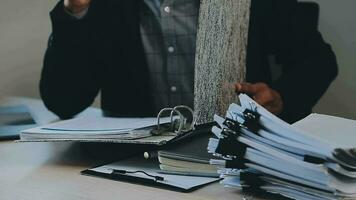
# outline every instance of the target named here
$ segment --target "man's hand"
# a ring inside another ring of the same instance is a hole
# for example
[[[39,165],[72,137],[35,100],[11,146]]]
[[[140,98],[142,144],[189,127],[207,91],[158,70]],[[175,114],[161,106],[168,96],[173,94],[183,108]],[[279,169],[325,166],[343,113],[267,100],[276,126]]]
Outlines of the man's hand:
[[[259,104],[264,107],[272,113],[277,115],[281,113],[283,109],[283,102],[281,97],[279,93],[268,86],[267,84],[263,83],[249,84],[251,83],[238,83],[235,85],[235,89],[237,93],[245,93],[250,96]]]
[[[92,0],[65,0],[64,3],[65,8],[70,12],[74,14],[77,14],[83,11],[88,8],[91,1]]]

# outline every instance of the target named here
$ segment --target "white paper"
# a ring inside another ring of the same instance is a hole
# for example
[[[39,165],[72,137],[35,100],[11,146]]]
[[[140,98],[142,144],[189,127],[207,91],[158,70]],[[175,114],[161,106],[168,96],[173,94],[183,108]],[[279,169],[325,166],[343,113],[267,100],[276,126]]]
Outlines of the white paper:
[[[293,126],[297,127],[305,131],[309,135],[314,137],[326,143],[327,143],[335,148],[356,148],[356,121],[338,117],[319,114],[312,114],[293,125]]]
[[[139,129],[145,127],[152,126],[157,124],[157,118],[119,118],[99,117],[95,116],[95,117],[88,116],[90,117],[81,117],[73,119],[63,121],[55,123],[42,127],[42,129],[48,130],[71,131],[107,131],[128,130]],[[161,119],[162,123],[168,122],[169,118]]]

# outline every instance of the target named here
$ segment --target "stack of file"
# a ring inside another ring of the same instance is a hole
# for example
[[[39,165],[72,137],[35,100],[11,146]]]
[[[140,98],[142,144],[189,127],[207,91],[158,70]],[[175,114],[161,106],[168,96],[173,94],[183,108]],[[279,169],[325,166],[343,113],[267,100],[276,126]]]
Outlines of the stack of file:
[[[169,132],[165,134],[153,135],[152,132],[157,126],[157,118],[114,118],[99,116],[85,116],[67,120],[61,121],[38,127],[22,131],[20,137],[22,142],[52,142],[67,141],[90,142],[104,142],[123,143],[156,144],[161,145],[177,137],[176,135]],[[171,120],[167,117],[161,118],[161,122],[165,124]]]
[[[239,97],[241,106],[233,104],[229,107],[225,119],[215,115],[215,121],[219,124],[211,130],[218,138],[211,138],[208,145],[208,151],[218,157],[210,161],[211,164],[219,167],[218,173],[225,179],[221,182],[226,186],[251,190],[256,190],[279,194],[294,199],[316,200],[327,199],[356,199],[356,141],[353,133],[356,129],[356,122],[345,119],[313,115],[300,122],[298,127],[309,126],[311,120],[313,124],[312,131],[306,131],[286,123],[275,116],[259,105],[246,95],[242,94]],[[325,130],[324,134],[317,131]],[[322,126],[330,127],[328,130]],[[342,127],[347,124],[347,128]]]
[[[158,158],[160,165],[159,164],[162,173],[172,174],[176,174],[194,176],[219,177],[216,166],[210,165],[210,159],[215,158],[206,151],[206,145],[211,137],[213,137],[212,133],[210,133],[211,125],[209,128],[206,132],[197,133],[191,137],[166,147],[162,150],[158,152]]]
[[[217,171],[216,167],[209,164],[209,159],[204,159],[204,158],[187,155],[174,153],[165,151],[160,151],[158,157],[160,164],[160,169],[161,169],[163,173],[172,174],[188,175],[195,176],[199,176],[218,177]]]

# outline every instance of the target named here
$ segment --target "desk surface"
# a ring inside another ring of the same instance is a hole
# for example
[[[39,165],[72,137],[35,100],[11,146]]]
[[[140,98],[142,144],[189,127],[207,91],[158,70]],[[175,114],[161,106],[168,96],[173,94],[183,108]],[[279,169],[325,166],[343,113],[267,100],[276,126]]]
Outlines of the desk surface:
[[[219,183],[215,183],[202,188],[191,193],[183,193],[127,183],[108,180],[80,175],[80,171],[109,161],[102,159],[104,156],[97,155],[93,156],[82,145],[73,143],[17,143],[10,141],[0,141],[0,200],[62,200],[84,200],[104,199],[109,200],[113,199],[135,200],[139,199],[146,200],[177,200],[181,199],[188,200],[198,199],[205,200],[217,200],[222,199],[227,200],[231,199],[238,200],[242,199],[251,200],[267,199],[263,198],[253,197],[245,198],[239,191],[222,187]],[[23,98],[13,98],[5,100],[0,98],[0,104],[4,105],[9,104],[26,104],[35,113],[40,123],[47,123],[56,119],[54,115],[48,112],[41,101]],[[96,110],[89,110],[88,114],[98,114]],[[91,146],[94,151],[99,149]],[[268,199],[276,199],[276,197],[269,197]],[[104,159],[110,159],[110,155],[108,157]]]
[[[6,200],[20,199],[23,200],[45,200],[49,199],[54,200],[64,200],[79,199],[91,200],[98,199],[115,200],[119,199],[132,200],[140,199],[165,200],[175,200],[182,199],[186,200],[195,199],[207,200],[212,199],[222,199],[226,200],[231,199],[237,200],[244,199],[242,194],[239,191],[222,187],[219,183],[215,183],[190,193],[183,193],[127,183],[108,180],[80,175],[80,171],[103,162],[89,157],[82,150],[81,145],[70,143],[26,143],[0,142],[0,200]],[[248,200],[258,200],[263,198],[249,197]]]

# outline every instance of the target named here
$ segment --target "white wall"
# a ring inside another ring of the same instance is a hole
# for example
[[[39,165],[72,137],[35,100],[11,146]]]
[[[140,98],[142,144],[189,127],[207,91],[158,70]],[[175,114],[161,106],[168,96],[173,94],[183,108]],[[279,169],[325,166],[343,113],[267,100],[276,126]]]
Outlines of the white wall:
[[[0,0],[0,96],[7,95],[17,95],[35,97],[39,97],[38,86],[39,75],[42,65],[43,55],[50,30],[49,12],[57,0]],[[326,40],[331,43],[337,55],[340,71],[339,76],[330,89],[315,108],[315,112],[338,115],[356,119],[356,22],[356,15],[354,11],[356,4],[356,0],[315,0],[321,5],[321,11],[320,28]]]
[[[19,95],[33,97],[39,97],[38,86],[39,76],[43,58],[43,54],[50,29],[50,24],[48,14],[49,10],[54,4],[55,0],[29,0],[1,0],[0,3],[0,95]]]
[[[339,67],[339,75],[338,77],[329,90],[316,107],[315,110],[317,112],[331,114],[356,119],[356,11],[355,13],[356,5],[356,0],[314,0],[319,3],[321,8],[320,24],[319,28],[324,36],[325,40],[331,44],[337,56]]]

